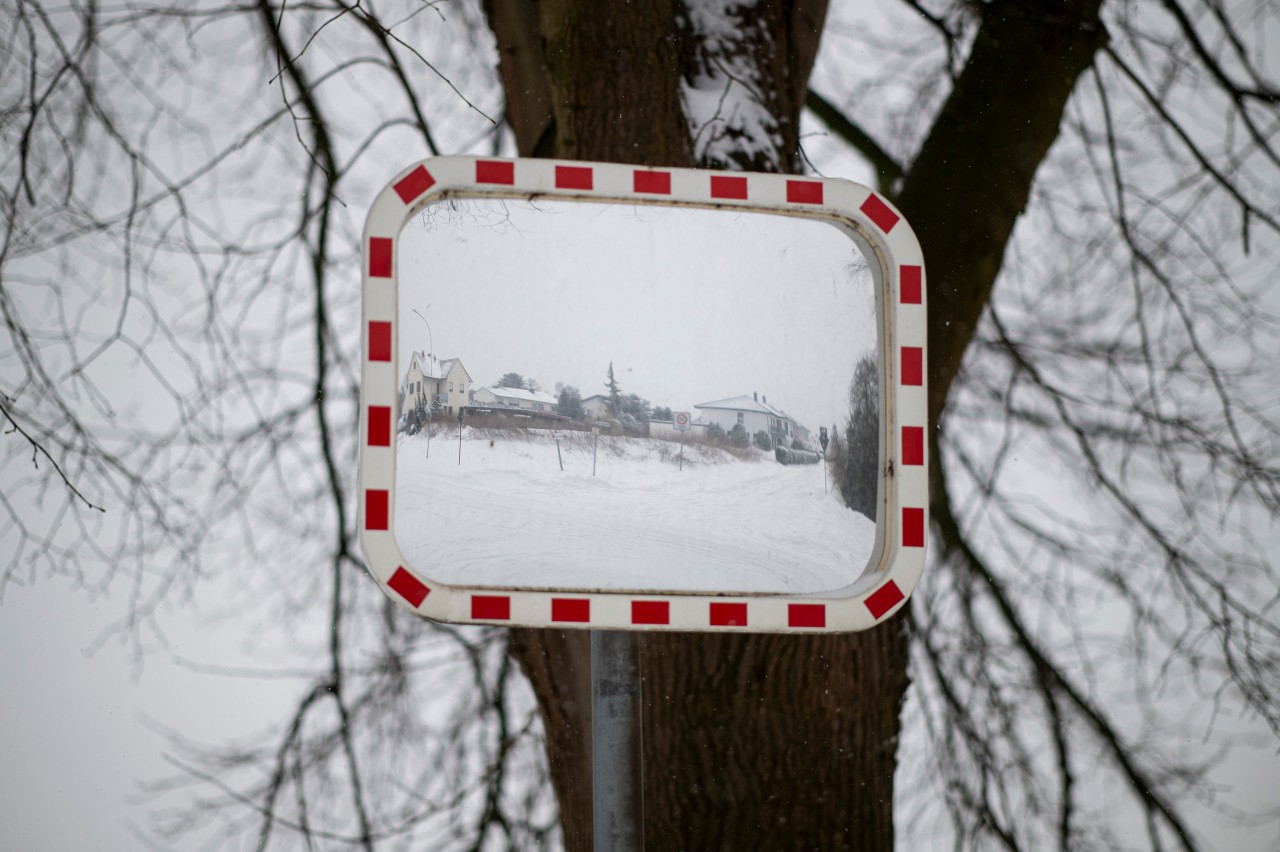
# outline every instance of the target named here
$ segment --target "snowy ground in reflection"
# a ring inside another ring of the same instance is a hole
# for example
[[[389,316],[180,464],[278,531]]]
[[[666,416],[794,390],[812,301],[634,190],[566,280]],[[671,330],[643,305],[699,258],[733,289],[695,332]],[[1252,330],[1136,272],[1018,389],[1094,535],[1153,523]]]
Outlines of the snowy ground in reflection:
[[[874,548],[875,524],[844,506],[835,490],[825,490],[822,465],[784,466],[755,450],[747,460],[699,445],[687,444],[680,470],[680,444],[653,439],[600,436],[592,476],[592,434],[562,431],[558,458],[555,435],[545,430],[514,431],[464,428],[460,464],[457,432],[435,435],[428,454],[426,436],[401,437],[398,451],[394,528],[405,558],[422,575],[448,584],[583,589],[807,593],[843,587],[860,576]]]

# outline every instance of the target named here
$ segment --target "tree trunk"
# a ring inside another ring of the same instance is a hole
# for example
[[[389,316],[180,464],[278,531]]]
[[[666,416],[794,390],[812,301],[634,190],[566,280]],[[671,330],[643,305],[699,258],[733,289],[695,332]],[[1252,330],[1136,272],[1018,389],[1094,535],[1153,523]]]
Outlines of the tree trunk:
[[[867,633],[844,636],[650,634],[643,638],[645,840],[649,849],[891,849],[893,780],[899,711],[906,684],[907,643],[901,619]],[[700,61],[671,4],[522,3],[493,0],[486,6],[499,46],[510,119],[522,154],[671,166],[692,166],[689,128],[678,97],[681,72]],[[583,632],[513,630],[511,651],[533,683],[547,732],[549,760],[567,849],[591,849],[590,716],[589,641]],[[817,44],[821,5],[758,9],[745,50],[759,61],[785,142],[777,162],[795,167],[800,108]]]
[[[649,849],[726,850],[893,849],[892,799],[900,707],[907,683],[907,632],[900,616],[868,632],[844,635],[798,636],[652,633],[641,640],[644,702],[644,835]],[[511,651],[532,682],[547,732],[549,761],[567,850],[592,849],[589,635],[582,631],[512,630]]]
[[[893,845],[893,786],[901,706],[908,680],[907,620],[903,615],[870,631],[848,635],[798,636],[651,633],[643,637],[645,839],[649,848],[667,850],[891,849]],[[936,417],[991,287],[1012,226],[1026,199],[1036,167],[1054,139],[1067,97],[1100,41],[1096,1],[1054,3],[1058,15],[1048,22],[1034,13],[1039,3],[994,2],[955,91],[904,184],[900,202],[925,246],[931,292],[930,347],[946,364],[931,360],[931,408]],[[486,13],[497,38],[507,111],[521,154],[673,166],[691,166],[692,145],[679,94],[680,77],[707,67],[707,56],[674,2],[604,4],[581,0],[486,0]],[[589,636],[583,632],[515,630],[510,650],[533,684],[546,730],[549,761],[567,850],[591,849]],[[799,115],[826,3],[762,3],[746,14],[733,58],[749,57],[781,141],[776,160],[728,156],[722,164],[796,170]],[[940,191],[951,192],[940,211],[930,209]]]
[[[896,618],[870,631],[855,634],[812,636],[653,634],[643,641],[645,712],[645,835],[652,849],[721,850],[876,850],[893,848],[892,802],[900,707],[907,683],[907,635],[904,618]]]

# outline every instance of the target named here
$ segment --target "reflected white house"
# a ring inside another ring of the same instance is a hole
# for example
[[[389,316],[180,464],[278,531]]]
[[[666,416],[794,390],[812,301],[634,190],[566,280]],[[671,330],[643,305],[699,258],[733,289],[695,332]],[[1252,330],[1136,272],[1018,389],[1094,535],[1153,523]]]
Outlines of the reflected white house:
[[[499,386],[484,386],[473,389],[470,404],[477,407],[500,407],[547,413],[553,413],[557,404],[556,398],[542,391],[532,391],[524,389]]]
[[[693,405],[700,413],[700,420],[707,423],[715,423],[727,432],[741,424],[749,436],[753,436],[762,430],[770,436],[773,446],[788,446],[796,439],[808,446],[811,432],[784,411],[767,403],[767,397],[760,398],[754,391],[751,395],[742,395]]]
[[[582,399],[582,407],[587,419],[606,419],[610,418],[609,407],[610,398],[607,395],[597,394]]]
[[[422,404],[427,410],[452,414],[468,404],[472,380],[459,358],[454,358],[439,360],[425,352],[413,351],[402,388],[401,413],[406,414]]]

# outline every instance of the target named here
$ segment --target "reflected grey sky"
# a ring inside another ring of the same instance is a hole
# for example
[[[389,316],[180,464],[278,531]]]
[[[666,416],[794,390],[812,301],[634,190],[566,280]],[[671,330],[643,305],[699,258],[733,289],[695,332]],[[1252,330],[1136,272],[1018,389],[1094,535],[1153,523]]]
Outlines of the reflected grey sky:
[[[433,348],[437,357],[459,357],[477,384],[489,384],[510,370],[535,379],[549,392],[558,381],[579,388],[584,397],[603,391],[610,361],[622,389],[679,411],[699,403],[756,391],[812,429],[845,418],[847,389],[856,358],[877,348],[873,279],[864,257],[845,233],[824,221],[735,211],[539,200],[471,199],[435,204],[414,218],[403,232],[399,249],[399,358],[402,372],[412,351]]]

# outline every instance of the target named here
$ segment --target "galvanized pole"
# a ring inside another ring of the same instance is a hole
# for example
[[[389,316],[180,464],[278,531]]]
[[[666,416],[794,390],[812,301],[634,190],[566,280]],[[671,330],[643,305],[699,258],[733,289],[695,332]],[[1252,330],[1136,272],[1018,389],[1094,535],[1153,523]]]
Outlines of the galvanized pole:
[[[595,852],[643,852],[642,742],[641,727],[642,711],[639,669],[639,644],[632,633],[624,631],[591,631],[592,721],[593,826]]]

